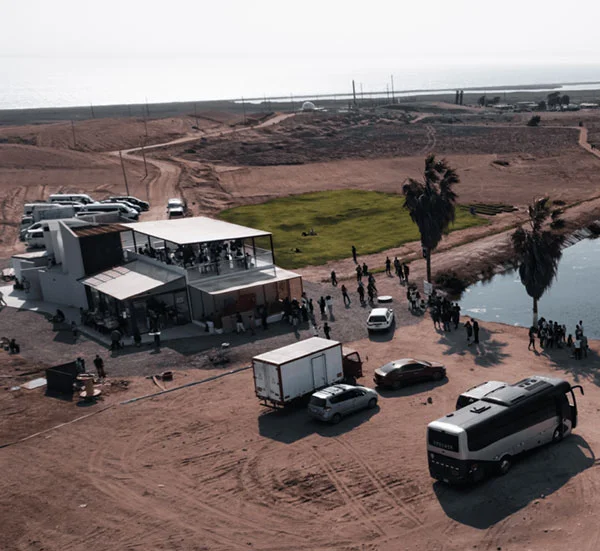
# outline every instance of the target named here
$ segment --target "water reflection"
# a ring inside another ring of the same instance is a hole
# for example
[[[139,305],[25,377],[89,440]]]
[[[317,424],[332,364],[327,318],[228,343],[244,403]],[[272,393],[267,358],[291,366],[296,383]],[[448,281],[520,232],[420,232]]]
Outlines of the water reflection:
[[[565,249],[558,270],[557,278],[539,302],[539,315],[567,326],[567,333],[574,333],[575,326],[579,319],[583,321],[587,338],[600,339],[600,245],[600,240],[587,239]],[[532,300],[527,294],[516,270],[497,275],[485,282],[479,282],[469,287],[464,293],[460,301],[462,313],[486,321],[492,321],[528,327],[532,321]]]

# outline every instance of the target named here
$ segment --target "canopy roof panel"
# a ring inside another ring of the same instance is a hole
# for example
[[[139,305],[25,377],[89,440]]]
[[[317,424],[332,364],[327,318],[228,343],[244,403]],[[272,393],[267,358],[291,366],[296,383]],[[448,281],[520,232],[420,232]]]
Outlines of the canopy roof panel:
[[[123,224],[127,228],[139,233],[180,245],[227,240],[232,240],[272,235],[268,232],[246,227],[215,219],[200,216],[200,217],[183,218],[171,220],[162,220]]]
[[[264,270],[255,270],[240,272],[231,276],[219,278],[212,278],[206,281],[201,279],[190,283],[190,285],[211,295],[218,295],[236,291],[292,279],[301,278],[299,274],[279,268],[272,267]]]
[[[139,261],[135,261],[124,265],[113,268],[81,280],[83,284],[93,288],[118,300],[124,300],[141,294],[183,277],[178,273]]]

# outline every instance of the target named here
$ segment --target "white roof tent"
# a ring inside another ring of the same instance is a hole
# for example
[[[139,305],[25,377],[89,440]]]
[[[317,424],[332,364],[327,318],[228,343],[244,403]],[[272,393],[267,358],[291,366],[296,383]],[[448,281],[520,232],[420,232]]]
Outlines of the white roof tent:
[[[124,265],[113,268],[81,280],[81,283],[118,300],[125,300],[154,289],[183,277],[181,275],[165,269],[139,261],[135,261]]]
[[[240,290],[245,290],[250,288],[302,277],[298,274],[287,270],[275,267],[267,270],[244,272],[230,276],[226,278],[217,278],[205,281],[199,280],[190,284],[192,286],[211,295],[218,295],[225,294]]]
[[[125,227],[138,233],[179,245],[224,241],[267,236],[271,236],[271,233],[210,218],[201,216],[196,217],[167,220],[151,221],[135,223],[121,224]]]

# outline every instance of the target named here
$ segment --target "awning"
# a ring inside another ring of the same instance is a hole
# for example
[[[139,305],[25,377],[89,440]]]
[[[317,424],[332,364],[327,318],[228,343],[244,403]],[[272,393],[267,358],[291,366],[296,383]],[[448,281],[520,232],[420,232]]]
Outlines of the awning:
[[[157,288],[178,279],[184,279],[181,274],[163,268],[139,261],[135,261],[125,265],[116,267],[87,278],[81,280],[82,283],[118,300],[124,300]]]
[[[262,270],[242,272],[228,277],[216,278],[205,281],[200,279],[190,283],[190,286],[198,289],[211,295],[218,295],[265,285],[293,279],[300,278],[299,274],[279,268],[271,267],[271,268]]]

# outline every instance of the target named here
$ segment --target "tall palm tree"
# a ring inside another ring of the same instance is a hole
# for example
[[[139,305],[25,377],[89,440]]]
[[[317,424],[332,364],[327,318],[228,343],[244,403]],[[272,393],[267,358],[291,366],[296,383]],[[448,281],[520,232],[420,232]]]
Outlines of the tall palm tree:
[[[425,167],[423,181],[409,179],[402,189],[405,198],[404,207],[409,211],[411,218],[418,226],[421,236],[421,242],[427,266],[427,281],[431,283],[431,253],[438,245],[451,222],[455,221],[455,205],[457,196],[453,189],[453,185],[461,182],[455,170],[450,167],[445,160],[436,160],[434,155],[430,153],[425,160]]]
[[[550,217],[553,221],[551,226],[560,227],[562,222],[556,211],[552,213],[547,198],[542,198],[534,201],[528,208],[529,220],[528,219],[529,230],[522,227],[517,228],[512,236],[512,241],[518,262],[520,279],[529,296],[533,298],[533,323],[537,324],[538,302],[544,293],[551,285],[556,276],[559,262],[562,255],[562,247],[564,240],[564,236],[544,228]]]

